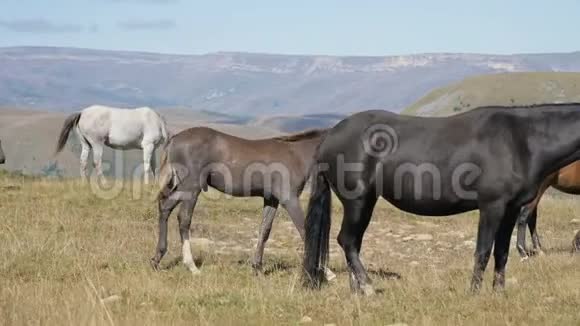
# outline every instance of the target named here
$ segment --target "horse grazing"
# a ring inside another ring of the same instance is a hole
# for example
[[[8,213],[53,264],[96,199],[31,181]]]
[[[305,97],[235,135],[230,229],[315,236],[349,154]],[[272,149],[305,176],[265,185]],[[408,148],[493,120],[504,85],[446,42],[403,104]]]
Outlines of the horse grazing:
[[[526,206],[535,199],[544,181],[549,175],[580,158],[580,104],[546,104],[527,107],[483,107],[446,118],[427,118],[399,115],[383,111],[367,111],[350,116],[331,129],[317,150],[313,188],[309,203],[305,229],[304,281],[306,286],[318,288],[323,280],[322,269],[327,260],[330,223],[331,187],[344,207],[344,217],[337,241],[344,250],[350,275],[351,289],[368,294],[374,293],[371,281],[359,257],[364,233],[368,225],[376,202],[381,196],[403,211],[430,216],[444,216],[478,209],[480,213],[471,288],[475,293],[480,289],[484,272],[493,249],[495,261],[494,289],[502,289],[505,285],[505,272],[512,232],[518,218]]]
[[[1,139],[0,142],[0,164],[4,164],[6,159],[5,155],[2,148]]]
[[[551,186],[560,191],[569,194],[580,195],[580,162],[575,162],[549,175],[542,184],[535,199],[525,207],[518,220],[517,241],[517,246],[518,252],[523,259],[527,259],[531,254],[543,253],[536,227],[537,219],[537,206],[546,189]],[[531,234],[533,249],[529,251],[526,247],[526,223],[528,226]]]
[[[87,163],[90,149],[93,153],[93,159],[98,177],[103,177],[102,164],[102,157],[104,145],[115,149],[143,149],[144,183],[149,184],[149,176],[151,172],[155,173],[155,158],[154,153],[157,147],[161,144],[162,140],[167,141],[169,137],[165,121],[158,113],[147,107],[132,109],[124,109],[95,105],[70,115],[65,121],[58,139],[56,153],[61,152],[67,141],[70,132],[74,127],[82,147],[80,158],[80,175],[85,180],[87,176]]]
[[[263,198],[263,218],[259,233],[258,242],[252,265],[256,272],[261,272],[264,247],[269,237],[275,215],[279,204],[286,209],[302,239],[304,239],[304,214],[299,202],[299,197],[310,174],[315,150],[327,130],[314,130],[288,136],[256,140],[243,139],[208,128],[198,127],[183,131],[171,138],[166,147],[161,159],[160,180],[161,190],[158,197],[159,219],[159,238],[155,256],[150,260],[154,269],[158,269],[159,262],[167,251],[167,224],[168,218],[174,208],[181,202],[178,217],[184,264],[193,273],[200,273],[192,258],[189,237],[192,216],[199,194],[210,186],[224,193],[238,197],[258,196]]]

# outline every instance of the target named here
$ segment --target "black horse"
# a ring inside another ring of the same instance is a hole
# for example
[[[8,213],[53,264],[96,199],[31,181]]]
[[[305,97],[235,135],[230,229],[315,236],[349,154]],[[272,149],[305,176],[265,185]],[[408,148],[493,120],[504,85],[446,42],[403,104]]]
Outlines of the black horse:
[[[364,233],[368,225],[377,199],[381,196],[402,210],[420,215],[443,216],[479,209],[480,215],[471,288],[474,292],[480,288],[484,271],[494,245],[495,270],[494,289],[503,288],[511,235],[516,221],[521,214],[530,214],[524,207],[534,200],[542,183],[548,175],[580,158],[580,103],[535,105],[526,107],[481,107],[468,112],[445,118],[424,118],[399,115],[383,111],[369,111],[356,114],[342,121],[331,130],[320,144],[316,154],[317,165],[307,215],[304,264],[305,284],[311,287],[319,287],[323,279],[323,267],[327,261],[330,224],[331,186],[344,207],[344,217],[337,241],[345,252],[353,291],[361,291],[366,294],[374,293],[371,281],[359,258]]]

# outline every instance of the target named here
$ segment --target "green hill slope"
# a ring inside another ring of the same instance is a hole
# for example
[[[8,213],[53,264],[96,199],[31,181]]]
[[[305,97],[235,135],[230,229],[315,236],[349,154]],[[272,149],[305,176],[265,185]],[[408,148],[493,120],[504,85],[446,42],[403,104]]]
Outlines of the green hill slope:
[[[424,116],[448,116],[480,106],[491,105],[525,105],[543,103],[574,102],[580,102],[580,73],[548,72],[541,72],[537,73],[512,73],[485,75],[468,78],[460,82],[434,90],[403,111],[404,114]]]

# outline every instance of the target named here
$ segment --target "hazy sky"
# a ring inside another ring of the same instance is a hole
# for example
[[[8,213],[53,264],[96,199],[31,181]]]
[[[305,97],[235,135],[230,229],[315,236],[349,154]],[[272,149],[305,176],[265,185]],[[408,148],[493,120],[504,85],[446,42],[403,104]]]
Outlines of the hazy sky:
[[[0,46],[32,45],[69,46],[91,48],[197,54],[219,51],[242,51],[276,53],[348,55],[380,55],[437,52],[516,53],[527,52],[566,52],[580,50],[580,0],[480,0],[402,0],[398,1],[336,0],[262,0],[214,0],[208,1],[178,0],[15,0],[2,2],[0,13]]]

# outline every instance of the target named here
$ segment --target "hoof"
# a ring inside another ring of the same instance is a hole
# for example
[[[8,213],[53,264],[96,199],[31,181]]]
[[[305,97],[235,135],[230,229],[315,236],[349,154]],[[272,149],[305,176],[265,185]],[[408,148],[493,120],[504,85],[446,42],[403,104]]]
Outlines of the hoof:
[[[373,287],[369,284],[364,284],[366,285],[361,286],[361,290],[364,295],[367,296],[373,296],[377,293],[376,292]]]
[[[252,268],[255,276],[262,276],[264,275],[263,266],[260,264],[252,264]]]
[[[97,185],[102,186],[104,188],[109,188],[110,184],[105,178],[101,177],[97,177],[96,181],[97,183]]]
[[[529,260],[529,256],[523,256],[522,258],[521,256],[520,262],[525,262]]]
[[[329,268],[325,268],[325,278],[327,282],[330,282],[336,279],[336,274],[332,272]]]
[[[191,273],[192,275],[197,276],[195,275],[200,275],[201,273],[201,271],[197,268],[192,268],[188,267],[188,269]]]
[[[150,260],[150,265],[154,271],[159,271],[159,263],[153,258],[151,259]]]

